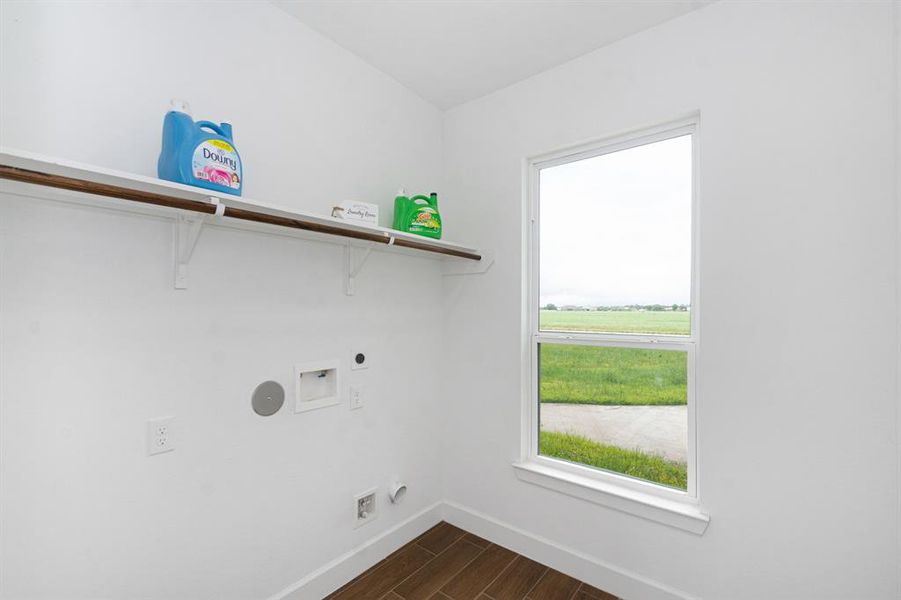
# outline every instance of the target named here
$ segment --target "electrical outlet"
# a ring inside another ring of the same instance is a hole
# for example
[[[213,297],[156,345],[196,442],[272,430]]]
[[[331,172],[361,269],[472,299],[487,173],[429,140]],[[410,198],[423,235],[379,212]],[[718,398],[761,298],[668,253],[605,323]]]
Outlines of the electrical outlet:
[[[363,407],[363,388],[362,384],[350,384],[349,389],[350,409],[353,410],[358,409]]]
[[[147,421],[147,434],[148,454],[153,455],[171,451],[175,449],[174,431],[173,427],[174,417],[166,417]]]
[[[355,528],[359,527],[376,519],[378,515],[377,496],[377,490],[373,489],[355,496]]]

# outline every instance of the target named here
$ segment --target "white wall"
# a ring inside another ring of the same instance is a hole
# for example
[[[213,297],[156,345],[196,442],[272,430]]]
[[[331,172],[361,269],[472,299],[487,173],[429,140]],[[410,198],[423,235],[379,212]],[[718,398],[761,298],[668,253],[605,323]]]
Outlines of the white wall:
[[[896,598],[898,582],[897,248],[892,139],[891,7],[889,3],[718,3],[447,113],[442,134],[440,112],[266,3],[0,3],[0,143],[138,173],[154,175],[163,112],[170,96],[188,98],[199,118],[231,119],[246,167],[246,195],[323,213],[337,197],[380,201],[386,214],[397,183],[428,191],[443,174],[442,207],[452,238],[496,249],[499,261],[486,276],[442,281],[432,260],[382,254],[371,257],[354,297],[343,296],[339,246],[213,227],[204,232],[191,267],[188,291],[172,291],[172,222],[6,194],[0,203],[0,598],[261,598],[272,594],[442,497],[689,595],[707,598]],[[519,453],[522,157],[694,112],[701,110],[701,494],[712,523],[702,538],[516,481],[510,466]],[[359,413],[337,408],[295,416],[288,407],[269,420],[249,412],[249,393],[264,378],[288,382],[294,361],[341,357],[362,343],[378,366],[350,377],[367,385],[369,405]],[[348,498],[397,474],[412,485],[406,501],[363,529],[350,530]],[[182,435],[175,453],[145,457],[145,420],[175,414]],[[407,384],[412,368],[447,355],[443,378],[425,393]],[[410,330],[409,323],[442,323],[427,337]]]
[[[219,228],[205,229],[191,265],[188,291],[172,290],[172,221],[3,194],[0,198],[0,530],[0,595],[4,598],[179,598],[258,599],[275,593],[341,554],[439,500],[437,387],[412,375],[441,352],[441,276],[434,260],[375,253],[358,280],[356,297],[343,295],[341,248],[335,245]],[[387,210],[399,182],[429,192],[440,179],[441,114],[418,97],[265,2],[177,3],[3,2],[0,18],[0,144],[154,176],[163,115],[172,96],[190,100],[198,118],[231,119],[245,164],[245,195],[324,214],[336,199],[380,201]],[[290,387],[294,362],[348,357],[354,346],[368,351],[374,367],[345,377],[365,384],[368,406],[352,413],[344,406],[295,415],[290,405],[268,420],[251,413],[250,394],[257,384],[271,377]],[[400,475],[411,485],[404,505],[384,508],[378,522],[352,530],[352,495]],[[148,458],[145,451],[145,420],[174,414],[180,435],[176,452]],[[424,336],[422,323],[436,325]]]
[[[498,252],[497,264],[484,278],[453,282],[446,299],[449,378],[445,387],[449,449],[444,472],[450,500],[624,570],[639,574],[692,596],[714,599],[889,599],[898,595],[897,295],[896,208],[893,193],[893,118],[892,7],[890,2],[721,2],[637,35],[448,113],[445,125],[445,175],[449,191],[443,216]],[[712,522],[703,538],[518,481],[510,464],[519,457],[522,255],[522,165],[525,157],[697,112],[701,114],[699,423],[701,496]]]

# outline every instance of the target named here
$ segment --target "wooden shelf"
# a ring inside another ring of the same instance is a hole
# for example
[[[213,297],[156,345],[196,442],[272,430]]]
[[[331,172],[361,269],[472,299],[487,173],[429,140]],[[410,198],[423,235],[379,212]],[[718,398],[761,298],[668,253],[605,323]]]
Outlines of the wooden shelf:
[[[0,179],[9,180],[125,201],[198,213],[202,215],[218,215],[224,218],[307,231],[418,251],[474,261],[483,261],[483,255],[477,249],[441,240],[435,240],[380,227],[300,212],[265,203],[171,182],[43,156],[19,150],[0,148]]]

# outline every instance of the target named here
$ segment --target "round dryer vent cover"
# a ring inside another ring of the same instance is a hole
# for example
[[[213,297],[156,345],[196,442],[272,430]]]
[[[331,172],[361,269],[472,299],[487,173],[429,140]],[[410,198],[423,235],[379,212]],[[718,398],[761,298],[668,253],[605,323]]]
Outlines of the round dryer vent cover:
[[[285,393],[283,386],[277,382],[273,381],[266,381],[257,386],[252,395],[252,406],[254,411],[261,416],[270,416],[278,412],[284,403]]]

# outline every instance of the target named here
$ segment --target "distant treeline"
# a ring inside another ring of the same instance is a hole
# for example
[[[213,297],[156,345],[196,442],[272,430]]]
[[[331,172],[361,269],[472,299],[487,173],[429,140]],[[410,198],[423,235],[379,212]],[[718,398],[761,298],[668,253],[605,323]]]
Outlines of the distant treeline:
[[[666,311],[671,312],[676,311],[680,311],[684,312],[689,310],[689,305],[683,304],[673,304],[669,305],[657,304],[650,304],[644,305],[640,304],[609,306],[580,306],[568,305],[559,307],[554,304],[550,303],[542,307],[543,310],[578,311],[658,311],[662,312]]]

